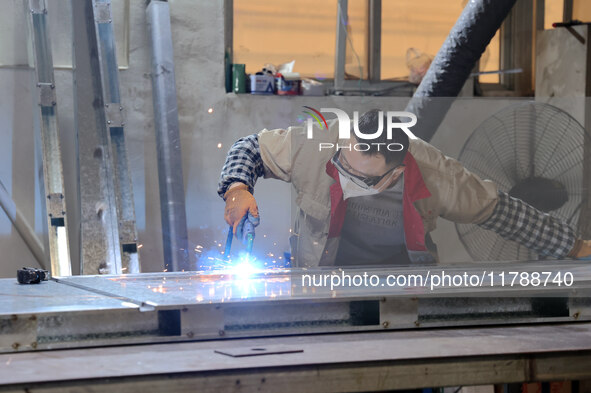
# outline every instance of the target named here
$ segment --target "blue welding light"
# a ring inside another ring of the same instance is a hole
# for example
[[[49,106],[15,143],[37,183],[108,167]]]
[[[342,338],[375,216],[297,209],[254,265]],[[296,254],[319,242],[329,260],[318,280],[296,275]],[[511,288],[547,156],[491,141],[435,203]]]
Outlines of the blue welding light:
[[[256,260],[257,259],[246,253],[241,253],[237,260],[233,261],[230,271],[237,276],[242,279],[247,279],[259,270],[260,268],[256,266]]]

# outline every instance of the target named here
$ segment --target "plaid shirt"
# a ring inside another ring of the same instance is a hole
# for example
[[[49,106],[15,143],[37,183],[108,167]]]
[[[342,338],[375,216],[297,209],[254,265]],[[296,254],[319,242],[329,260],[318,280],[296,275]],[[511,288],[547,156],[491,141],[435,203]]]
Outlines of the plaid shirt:
[[[568,224],[537,209],[519,199],[514,198],[503,192],[499,191],[499,200],[491,216],[479,226],[497,233],[502,237],[508,240],[516,241],[539,254],[557,258],[565,258],[573,248],[576,240],[576,233]],[[222,198],[230,184],[236,182],[241,182],[247,185],[252,194],[256,180],[264,174],[264,168],[261,156],[257,133],[240,139],[233,145],[228,153],[221,175],[218,189],[218,193]]]
[[[573,248],[576,240],[576,233],[567,223],[537,209],[519,199],[510,196],[503,192],[499,191],[499,200],[491,216],[484,222],[479,225],[483,228],[491,230],[495,232],[505,239],[515,241],[539,254],[556,258],[565,258]]]
[[[260,150],[257,133],[237,140],[229,150],[221,175],[218,188],[218,194],[223,197],[229,186],[235,182],[241,182],[249,186],[249,192],[253,193],[255,184],[258,178],[264,175],[264,168],[262,159],[260,154]]]

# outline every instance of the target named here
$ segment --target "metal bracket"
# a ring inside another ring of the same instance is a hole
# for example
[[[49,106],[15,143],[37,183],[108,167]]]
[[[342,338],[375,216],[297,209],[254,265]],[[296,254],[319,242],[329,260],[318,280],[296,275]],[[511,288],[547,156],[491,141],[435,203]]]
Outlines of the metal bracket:
[[[29,0],[29,8],[32,14],[45,14],[47,13],[47,9],[44,0]]]
[[[0,319],[0,352],[9,352],[36,349],[37,345],[37,317],[34,315],[3,315]]]
[[[56,94],[55,87],[53,83],[37,83],[38,92],[39,100],[39,105],[43,107],[50,107],[56,105]]]
[[[95,22],[98,23],[111,23],[112,21],[111,10],[111,6],[110,2],[106,2],[108,3],[98,3],[94,5],[95,10],[94,12]]]
[[[137,243],[135,228],[135,221],[119,221],[119,235],[122,245],[128,245]]]
[[[208,307],[186,307],[181,310],[181,335],[190,338],[218,338],[225,335],[224,326],[224,310],[218,305],[208,305]]]
[[[418,298],[413,298],[404,297],[400,298],[385,298],[380,301],[380,323],[384,329],[399,328],[407,328],[418,327]]]
[[[125,123],[123,117],[123,108],[120,104],[116,103],[111,103],[109,104],[105,104],[105,109],[107,125],[109,127],[123,127]]]
[[[64,198],[63,194],[54,193],[56,194],[49,194],[47,197],[49,202],[48,205],[48,215],[52,218],[62,218],[65,214]]]

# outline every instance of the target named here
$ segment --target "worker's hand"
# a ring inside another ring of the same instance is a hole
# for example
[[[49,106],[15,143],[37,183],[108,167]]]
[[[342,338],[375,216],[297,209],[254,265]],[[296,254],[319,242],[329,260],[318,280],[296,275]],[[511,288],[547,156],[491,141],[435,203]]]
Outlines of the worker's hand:
[[[258,216],[256,217],[252,216],[250,212],[241,219],[241,220],[236,229],[236,233],[235,234],[237,238],[239,238],[244,245],[247,245],[248,242],[247,235],[251,233],[254,237],[255,231],[254,227],[258,226],[260,220]]]
[[[575,244],[574,248],[568,255],[576,259],[591,260],[591,240],[586,240],[578,239]]]
[[[229,189],[224,196],[226,203],[224,217],[227,223],[232,226],[234,235],[243,240],[244,235],[243,231],[244,225],[247,219],[254,226],[258,225],[260,221],[257,204],[255,199],[252,194],[248,191],[248,186],[244,184],[240,184]]]

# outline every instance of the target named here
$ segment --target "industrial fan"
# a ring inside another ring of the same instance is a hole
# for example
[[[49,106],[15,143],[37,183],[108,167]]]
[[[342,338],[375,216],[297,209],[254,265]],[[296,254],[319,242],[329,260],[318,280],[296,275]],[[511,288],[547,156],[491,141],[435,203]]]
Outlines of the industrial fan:
[[[463,147],[458,159],[464,166],[484,179],[490,179],[497,183],[500,190],[522,200],[539,209],[567,222],[576,229],[583,197],[583,157],[584,141],[587,136],[581,124],[567,113],[551,105],[541,103],[530,102],[506,108],[487,119],[474,131]],[[495,233],[471,224],[455,224],[458,234],[467,251],[474,260],[528,260],[537,259],[536,253],[515,242],[506,240]]]

